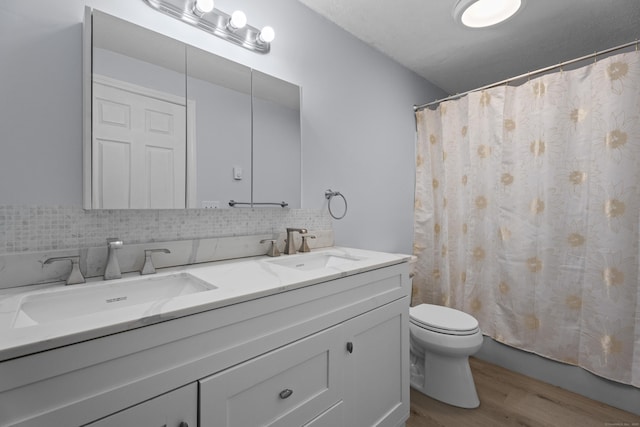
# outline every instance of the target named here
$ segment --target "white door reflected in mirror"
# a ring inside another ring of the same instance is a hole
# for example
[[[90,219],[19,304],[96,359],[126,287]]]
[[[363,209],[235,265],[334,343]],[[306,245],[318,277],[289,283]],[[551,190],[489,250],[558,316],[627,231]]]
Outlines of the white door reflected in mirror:
[[[115,87],[117,81],[112,81],[113,86],[95,82],[94,76],[93,134],[92,141],[93,163],[92,168],[93,206],[100,209],[160,209],[185,208],[186,150],[185,119],[185,106],[141,94]]]

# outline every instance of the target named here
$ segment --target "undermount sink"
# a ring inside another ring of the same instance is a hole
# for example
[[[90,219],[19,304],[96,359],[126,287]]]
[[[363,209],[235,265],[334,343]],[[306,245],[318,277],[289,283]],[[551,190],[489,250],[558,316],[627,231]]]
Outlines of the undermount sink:
[[[314,270],[335,267],[354,262],[355,261],[359,261],[359,259],[341,255],[320,253],[318,254],[302,254],[291,258],[287,257],[266,261],[274,264],[285,267],[300,270]]]
[[[13,328],[19,328],[96,313],[108,311],[130,306],[161,301],[184,295],[216,289],[216,287],[187,273],[180,273],[166,276],[141,278],[127,281],[98,283],[94,285],[78,285],[52,292],[46,292],[26,296],[22,300],[13,322]]]

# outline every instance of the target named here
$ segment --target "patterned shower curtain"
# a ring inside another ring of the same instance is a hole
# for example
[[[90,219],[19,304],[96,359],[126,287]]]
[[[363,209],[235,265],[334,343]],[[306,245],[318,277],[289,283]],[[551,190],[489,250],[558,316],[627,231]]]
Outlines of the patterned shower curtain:
[[[436,110],[424,109],[416,113],[418,131],[416,179],[414,253],[417,257],[413,303],[434,303],[459,309],[476,316],[484,333],[502,343],[580,367],[607,378],[640,388],[640,52],[615,55],[574,71],[561,71],[534,79],[517,87],[504,86],[472,93],[458,100],[442,102]]]

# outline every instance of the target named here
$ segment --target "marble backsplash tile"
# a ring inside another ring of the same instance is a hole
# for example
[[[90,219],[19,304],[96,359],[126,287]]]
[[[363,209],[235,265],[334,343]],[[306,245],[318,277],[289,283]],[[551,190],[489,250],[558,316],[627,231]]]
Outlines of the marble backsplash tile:
[[[86,248],[104,245],[107,238],[116,236],[128,243],[140,243],[221,237],[258,235],[283,232],[285,227],[303,227],[313,230],[328,230],[332,228],[331,218],[326,211],[307,209],[256,208],[172,210],[111,210],[85,211],[80,207],[58,206],[24,206],[0,205],[0,254]]]

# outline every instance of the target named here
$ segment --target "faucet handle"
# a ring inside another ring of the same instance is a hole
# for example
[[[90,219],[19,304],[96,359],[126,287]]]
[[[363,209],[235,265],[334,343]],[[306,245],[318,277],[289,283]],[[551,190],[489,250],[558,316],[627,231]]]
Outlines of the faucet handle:
[[[310,248],[308,245],[307,239],[310,238],[315,240],[316,236],[311,234],[305,233],[303,233],[299,235],[302,239],[302,243],[300,247],[299,252],[310,252]]]
[[[141,275],[153,274],[156,273],[156,269],[152,261],[152,253],[171,253],[169,249],[162,248],[160,249],[148,249],[144,250],[145,259],[142,270],[140,272]]]
[[[80,270],[79,265],[80,256],[70,256],[66,257],[55,257],[45,260],[44,265],[59,261],[70,261],[72,264],[72,268],[70,273],[66,281],[66,285],[70,285],[79,284],[85,283],[86,281]]]
[[[262,244],[267,242],[271,242],[269,249],[266,255],[273,257],[281,256],[280,255],[280,253],[276,244],[278,240],[274,239],[263,239],[259,242]]]
[[[291,228],[287,227],[286,229],[287,233],[293,232],[297,232],[303,234],[307,233],[308,231],[307,229],[303,228]]]

